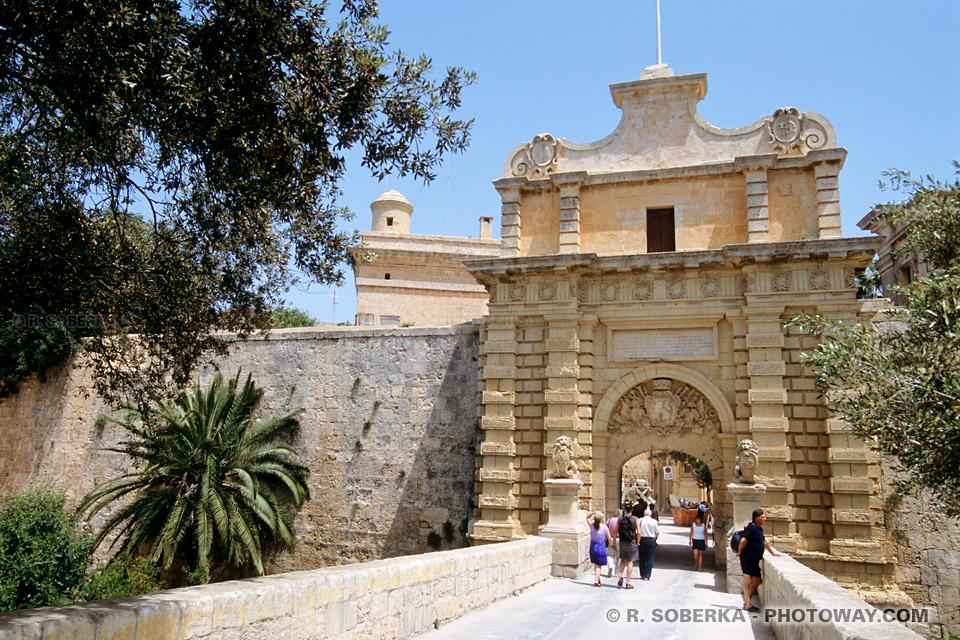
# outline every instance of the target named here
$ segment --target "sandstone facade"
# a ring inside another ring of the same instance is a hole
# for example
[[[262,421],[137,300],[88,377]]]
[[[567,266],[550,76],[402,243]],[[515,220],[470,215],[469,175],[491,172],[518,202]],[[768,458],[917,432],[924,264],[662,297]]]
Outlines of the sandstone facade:
[[[402,194],[389,190],[372,203],[372,230],[362,233],[362,244],[351,248],[357,296],[357,325],[437,326],[455,324],[481,317],[486,313],[487,292],[464,267],[464,259],[496,256],[499,252],[500,242],[491,238],[491,218],[481,218],[479,239],[410,234],[410,221],[413,208]]]
[[[782,323],[803,311],[856,321],[870,317],[856,297],[854,277],[869,264],[879,243],[875,238],[841,238],[838,177],[845,155],[829,122],[821,115],[787,107],[740,129],[719,129],[703,121],[695,106],[706,94],[706,75],[677,76],[662,68],[645,72],[640,80],[611,86],[612,97],[624,114],[616,130],[598,143],[577,144],[543,133],[508,154],[503,178],[494,183],[502,198],[502,256],[467,262],[471,271],[491,292],[481,340],[482,430],[479,512],[472,536],[483,542],[536,534],[545,523],[544,471],[553,441],[563,435],[579,443],[582,508],[613,510],[619,501],[621,468],[630,458],[644,451],[674,449],[690,454],[711,466],[716,520],[732,518],[725,486],[732,481],[737,441],[748,438],[759,444],[758,480],[768,486],[764,504],[776,545],[801,557],[830,557],[834,575],[845,576],[848,563],[878,585],[892,583],[892,551],[881,526],[878,458],[831,418],[809,372],[797,365],[800,352],[815,345],[813,337],[787,332]]]

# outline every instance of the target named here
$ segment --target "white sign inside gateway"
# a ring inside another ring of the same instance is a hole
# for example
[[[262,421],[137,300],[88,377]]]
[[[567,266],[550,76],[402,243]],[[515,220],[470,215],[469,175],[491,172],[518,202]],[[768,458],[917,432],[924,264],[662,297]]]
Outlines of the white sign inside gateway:
[[[715,357],[714,328],[704,327],[702,328],[685,328],[626,330],[616,330],[612,332],[612,359],[621,360],[654,358],[671,359],[698,359]]]

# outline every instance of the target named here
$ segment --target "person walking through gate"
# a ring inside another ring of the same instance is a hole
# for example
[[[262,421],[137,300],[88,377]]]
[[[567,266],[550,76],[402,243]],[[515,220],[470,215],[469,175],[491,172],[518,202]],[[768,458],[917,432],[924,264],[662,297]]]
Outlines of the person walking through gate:
[[[632,506],[628,501],[624,506],[624,512],[618,522],[619,553],[620,561],[620,577],[617,583],[618,587],[623,585],[625,576],[626,580],[625,588],[630,589],[634,588],[630,582],[634,562],[638,561],[639,525],[638,519],[629,512]]]
[[[650,581],[654,562],[656,542],[660,532],[658,521],[652,517],[652,510],[646,509],[643,517],[640,521],[640,530],[639,553],[641,564],[641,580]]]
[[[613,571],[616,569],[620,577],[619,568],[618,539],[617,525],[622,512],[618,508],[613,516],[607,520],[606,525],[611,541],[610,547],[608,551],[609,560],[608,565],[608,578],[612,578]]]
[[[700,572],[702,564],[703,554],[706,548],[706,525],[701,514],[698,513],[695,520],[691,525],[690,534],[690,543],[693,549],[696,570]]]
[[[762,577],[759,563],[763,556],[765,549],[770,551],[771,555],[780,556],[781,554],[774,550],[764,536],[763,525],[767,520],[762,508],[753,510],[752,517],[752,522],[748,524],[742,533],[737,555],[739,557],[744,576],[743,593],[745,601],[744,609],[753,612],[760,610],[752,605],[752,596],[762,582]]]
[[[587,516],[587,520],[588,524],[592,523],[590,531],[590,542],[589,553],[591,561],[594,565],[595,577],[594,587],[601,587],[601,568],[607,564],[607,545],[613,542],[606,526],[603,522],[602,513],[598,511]]]

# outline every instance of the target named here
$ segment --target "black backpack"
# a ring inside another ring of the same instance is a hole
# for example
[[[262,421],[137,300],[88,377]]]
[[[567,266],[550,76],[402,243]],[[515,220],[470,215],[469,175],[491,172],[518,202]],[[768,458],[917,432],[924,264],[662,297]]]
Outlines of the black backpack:
[[[731,548],[734,553],[739,552],[739,546],[742,539],[743,530],[739,531],[736,531],[732,534],[731,539]]]
[[[626,541],[636,540],[636,533],[633,521],[630,515],[628,514],[621,516],[618,522],[618,534],[620,539]]]

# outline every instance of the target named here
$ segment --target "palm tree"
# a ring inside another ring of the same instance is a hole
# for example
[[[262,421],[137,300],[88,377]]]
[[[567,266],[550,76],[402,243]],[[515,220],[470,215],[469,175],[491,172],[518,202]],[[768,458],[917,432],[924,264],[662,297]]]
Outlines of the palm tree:
[[[279,548],[291,548],[295,541],[290,513],[280,499],[283,495],[298,507],[309,497],[305,480],[307,468],[294,462],[295,450],[277,439],[295,436],[299,430],[298,414],[302,410],[290,411],[255,424],[251,416],[263,393],[248,379],[238,390],[239,375],[227,381],[218,373],[204,392],[197,383],[190,391],[184,391],[173,401],[162,401],[144,410],[129,405],[119,417],[106,417],[133,436],[109,450],[130,455],[137,470],[101,484],[85,497],[77,510],[88,518],[111,503],[122,499],[122,505],[107,521],[94,541],[98,546],[110,532],[118,529],[119,555],[136,553],[144,545],[149,545],[149,559],[168,570],[176,557],[186,559],[189,568],[209,583],[211,566],[252,567],[262,575],[264,543],[273,543]]]

